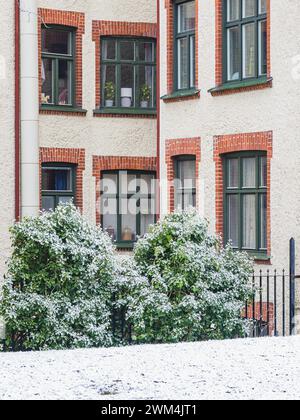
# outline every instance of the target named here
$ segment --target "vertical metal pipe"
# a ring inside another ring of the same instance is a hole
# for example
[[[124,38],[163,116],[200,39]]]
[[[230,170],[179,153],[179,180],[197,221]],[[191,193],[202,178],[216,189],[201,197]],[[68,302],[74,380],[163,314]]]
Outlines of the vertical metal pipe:
[[[296,328],[295,321],[295,242],[294,238],[291,238],[290,241],[290,335],[295,335],[295,326]]]

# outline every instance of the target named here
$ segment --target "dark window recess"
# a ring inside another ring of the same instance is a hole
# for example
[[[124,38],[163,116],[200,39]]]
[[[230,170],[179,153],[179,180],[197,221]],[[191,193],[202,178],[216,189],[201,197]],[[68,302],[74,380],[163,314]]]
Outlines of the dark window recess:
[[[45,106],[75,106],[75,48],[74,44],[75,36],[75,31],[63,27],[58,28],[42,28],[42,57],[41,80],[42,85],[41,104]]]
[[[47,211],[54,210],[60,204],[64,204],[75,201],[75,186],[76,172],[74,166],[62,165],[55,164],[53,165],[43,165],[42,170],[42,209]]]
[[[156,106],[156,45],[154,40],[148,39],[143,39],[103,38],[101,41],[101,87],[102,107],[109,108],[118,108],[149,109],[155,110]]]

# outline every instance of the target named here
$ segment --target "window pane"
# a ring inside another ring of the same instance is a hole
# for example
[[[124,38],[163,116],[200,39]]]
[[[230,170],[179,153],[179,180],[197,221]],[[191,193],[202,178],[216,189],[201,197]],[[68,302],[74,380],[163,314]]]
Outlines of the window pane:
[[[62,205],[74,202],[74,197],[70,196],[65,197],[61,196],[58,197],[58,203],[60,204],[64,204]]]
[[[51,196],[43,196],[42,199],[42,209],[46,211],[55,210],[55,197]]]
[[[72,39],[71,32],[65,31],[56,30],[42,29],[42,52],[47,53],[61,54],[68,55],[72,54]]]
[[[266,194],[262,194],[260,200],[260,208],[261,228],[261,249],[267,249],[267,196]]]
[[[101,182],[101,192],[104,194],[116,195],[117,193],[117,174],[104,174],[102,179]]]
[[[255,60],[256,52],[256,46],[255,48],[256,43],[255,38],[256,40],[255,31],[255,23],[250,23],[252,24],[247,24],[243,26],[243,78],[256,77],[256,58]]]
[[[148,175],[142,174],[139,182],[140,188],[140,193],[143,195],[154,195],[156,186],[155,185],[155,176],[153,175]]]
[[[256,186],[256,158],[245,158],[242,160],[243,168],[243,188],[255,188]]]
[[[121,106],[124,107],[130,107],[134,106],[134,67],[131,65],[121,65]]]
[[[124,172],[120,172],[120,190],[121,194],[126,194],[124,195],[131,194],[135,194],[137,190],[137,178],[135,174],[131,174],[126,172],[127,171],[122,171]]]
[[[189,47],[188,42],[188,38],[178,39],[178,89],[188,89],[189,87],[189,82],[188,63]]]
[[[259,0],[259,14],[262,14],[267,13],[267,0]]]
[[[54,94],[53,85],[54,87],[53,78],[54,75],[53,70],[53,65],[54,61],[50,59],[43,59],[42,62],[41,76],[42,82],[42,86],[41,103],[44,104],[53,104],[54,102]]]
[[[141,199],[140,202],[141,222],[141,236],[144,236],[146,232],[147,233],[149,225],[154,224],[155,220],[155,200],[153,199]]]
[[[103,229],[106,230],[109,235],[114,241],[117,240],[117,199],[115,198],[105,198],[101,200],[102,207],[101,212],[103,216],[102,222],[103,226]]]
[[[238,20],[240,19],[240,0],[228,0],[227,3],[227,20],[228,22]]]
[[[133,61],[135,57],[134,56],[134,42],[132,41],[121,41],[120,44],[120,56],[121,60],[126,60]]]
[[[248,249],[256,249],[256,199],[255,195],[244,195],[243,198],[243,248]]]
[[[260,187],[267,187],[267,158],[265,157],[261,157],[260,160]]]
[[[185,3],[178,6],[178,33],[186,32],[187,31],[191,31],[195,29],[196,20],[195,17],[196,13],[195,5],[195,1],[191,1]]]
[[[227,161],[228,169],[228,188],[238,188],[239,186],[239,160],[237,159],[230,159]]]
[[[195,36],[191,36],[193,37],[190,37],[190,87],[194,87],[195,85]]]
[[[121,237],[122,241],[135,241],[137,236],[136,227],[136,218],[138,211],[137,206],[136,199],[133,198],[129,199],[122,199],[121,202]]]
[[[240,80],[240,59],[241,55],[240,48],[240,32],[238,27],[234,27],[227,31],[228,45],[228,58],[227,56],[228,64],[228,81]]]
[[[138,85],[139,93],[139,106],[142,108],[150,108],[154,107],[154,97],[155,93],[154,84],[154,66],[138,66],[139,72],[139,87]]]
[[[194,160],[184,160],[182,161],[178,161],[178,175],[181,186],[181,188],[187,189],[191,189],[196,187],[195,183],[196,175],[196,161]]]
[[[153,42],[139,42],[138,45],[138,53],[139,59],[140,61],[153,62],[155,61],[155,51]]]
[[[228,222],[228,238],[232,243],[233,247],[239,247],[239,239],[238,241],[239,233],[239,200],[237,195],[229,195],[228,198],[228,216],[227,214],[228,219],[227,224]]]
[[[116,58],[116,41],[114,40],[108,40],[110,39],[102,41],[102,55],[104,60],[115,60]]]
[[[71,62],[64,60],[59,60],[58,67],[58,90],[59,88],[58,94],[59,96],[58,101],[59,105],[71,105],[72,103],[71,97],[72,95],[72,75],[73,65]]]
[[[42,191],[72,191],[72,182],[71,169],[64,169],[46,168],[42,168]]]
[[[104,101],[103,105],[107,107],[111,107],[116,105],[116,69],[115,65],[105,65],[103,66],[102,67],[102,72],[104,91]]]
[[[259,76],[267,74],[267,26],[266,21],[261,21],[263,22],[259,22],[259,45],[258,43],[259,52],[258,56],[259,60]]]
[[[243,18],[251,17],[256,15],[256,1],[258,0],[243,0]]]

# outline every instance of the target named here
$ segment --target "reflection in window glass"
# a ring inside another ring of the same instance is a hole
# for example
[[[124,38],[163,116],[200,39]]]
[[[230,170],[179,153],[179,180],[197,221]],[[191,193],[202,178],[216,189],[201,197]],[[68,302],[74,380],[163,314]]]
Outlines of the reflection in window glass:
[[[75,169],[72,167],[59,167],[47,165],[42,167],[42,209],[48,211],[53,210],[60,204],[65,204],[75,201]]]

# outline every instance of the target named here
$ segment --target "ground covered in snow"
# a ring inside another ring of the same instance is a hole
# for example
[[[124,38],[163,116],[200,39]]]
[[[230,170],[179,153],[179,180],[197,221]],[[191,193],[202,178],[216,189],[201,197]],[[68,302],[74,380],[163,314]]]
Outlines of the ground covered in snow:
[[[300,337],[250,340],[242,340],[172,345],[165,345],[71,351],[9,354],[0,354],[0,399],[91,399],[95,400],[110,399],[263,399],[300,399]]]

